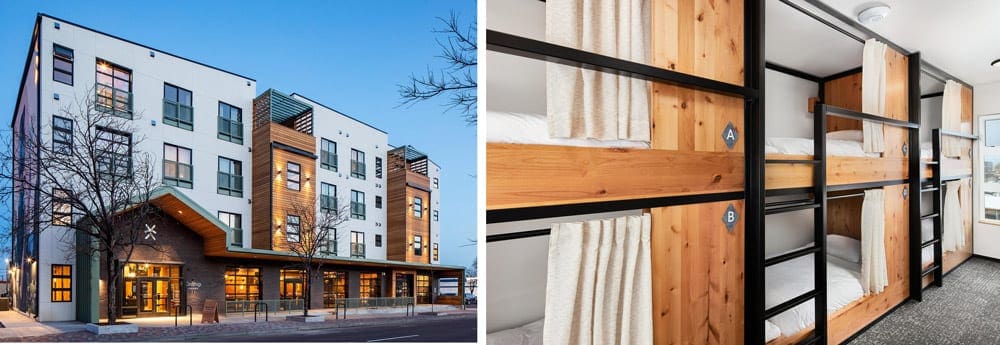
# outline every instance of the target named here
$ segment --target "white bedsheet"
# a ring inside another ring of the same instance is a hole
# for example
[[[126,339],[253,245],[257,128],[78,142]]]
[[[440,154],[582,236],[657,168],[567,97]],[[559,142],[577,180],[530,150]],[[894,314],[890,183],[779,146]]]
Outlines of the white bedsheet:
[[[802,257],[766,268],[765,308],[770,308],[802,294],[812,289],[814,280],[812,272],[814,267],[814,254]],[[860,264],[851,262],[828,255],[827,266],[827,311],[829,315],[864,296],[860,281]],[[812,326],[815,320],[815,307],[813,301],[808,301],[768,320],[780,329],[781,333],[786,336],[791,336],[808,327]]]
[[[766,139],[765,154],[813,155],[813,140],[809,138],[784,138],[777,137]],[[862,142],[850,140],[840,140],[828,139],[826,147],[827,155],[832,156],[867,157],[880,157],[879,153],[867,153],[863,151]]]
[[[546,116],[542,114],[532,114],[486,111],[486,141],[496,143],[540,144],[545,145],[556,145],[586,147],[646,148],[650,147],[649,143],[644,141],[612,140],[582,139],[572,139],[550,138],[548,131],[548,124]]]
[[[508,329],[487,334],[487,345],[542,345],[542,332],[544,319],[540,319],[520,327]]]

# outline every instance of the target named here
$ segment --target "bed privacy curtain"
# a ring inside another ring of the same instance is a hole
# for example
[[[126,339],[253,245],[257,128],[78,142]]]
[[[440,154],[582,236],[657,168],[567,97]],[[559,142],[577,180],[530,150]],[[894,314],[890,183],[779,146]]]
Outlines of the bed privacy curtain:
[[[961,112],[962,108],[961,99],[961,85],[953,80],[947,80],[945,84],[945,88],[943,92],[942,109],[942,127],[946,130],[958,132],[961,131]],[[949,136],[942,136],[942,155],[946,157],[960,157],[962,154],[960,145],[962,139]]]
[[[547,63],[547,116],[550,136],[556,138],[650,141],[649,108],[650,87],[648,81],[623,74],[598,72],[594,70],[555,63]],[[551,43],[645,64],[650,60],[650,13],[648,0],[583,0],[579,1],[546,1],[546,40]]]
[[[872,293],[876,294],[881,293],[888,284],[887,268],[885,247],[884,214],[884,189],[871,189],[864,192],[861,217],[861,244],[862,248],[861,267],[861,283],[865,294]]]
[[[652,307],[650,241],[650,215],[641,215],[552,225],[550,237],[543,340],[546,345],[573,344],[652,344]]]
[[[873,39],[869,39],[865,43],[863,51],[862,78],[862,112],[881,116],[885,116],[886,72],[886,45]],[[864,120],[862,122],[864,151],[871,153],[880,153],[885,151],[883,126],[881,123]]]
[[[946,190],[944,199],[943,216],[942,251],[954,251],[966,245],[965,233],[963,225],[962,213],[959,194],[961,188],[964,188],[964,181],[961,180],[957,181],[951,181],[946,183]]]

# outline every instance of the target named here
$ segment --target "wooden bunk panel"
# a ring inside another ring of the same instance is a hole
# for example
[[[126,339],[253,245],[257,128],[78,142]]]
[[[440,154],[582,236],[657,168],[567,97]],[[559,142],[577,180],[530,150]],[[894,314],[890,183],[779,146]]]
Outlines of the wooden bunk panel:
[[[744,5],[742,0],[736,0],[723,2],[711,0],[652,0],[651,5],[651,39],[652,65],[663,68],[738,85],[744,85],[744,19]]]
[[[963,85],[961,89],[961,103],[962,107],[961,114],[961,120],[960,122],[963,128],[967,128],[972,129],[974,125],[973,116],[973,90]]]
[[[741,98],[688,89],[661,83],[653,83],[651,101],[651,148],[656,149],[708,152],[744,152],[743,139],[744,100]],[[733,135],[737,139],[732,148],[728,147],[723,136],[730,124],[735,130]]]
[[[744,159],[741,153],[675,151],[644,149],[619,149],[540,145],[487,143],[487,210],[590,202],[742,191],[744,184]]]
[[[908,185],[902,184],[884,187],[885,193],[885,230],[886,254],[888,269],[889,284],[882,293],[875,295],[869,295],[831,315],[829,326],[829,338],[831,344],[838,344],[857,332],[900,303],[904,302],[909,296],[909,204],[908,200],[902,197],[903,190]],[[860,218],[860,211],[856,216]]]
[[[862,75],[859,71],[858,73],[852,74],[828,81],[824,84],[823,103],[850,110],[861,111],[862,106],[861,95]],[[857,120],[831,116],[827,116],[827,131],[850,130],[861,130],[861,122]]]
[[[827,206],[827,233],[845,236],[860,240],[861,236],[861,209],[864,197],[851,197],[847,198],[829,200]]]
[[[886,52],[885,58],[887,63],[886,100],[885,117],[909,122],[909,107],[908,56],[889,48]],[[842,108],[862,112],[862,72],[852,74],[828,81],[824,85],[824,103]],[[861,129],[861,121],[852,119],[829,116],[827,120],[828,131],[855,129]]]
[[[962,155],[957,158],[941,157],[941,163],[942,178],[946,178],[956,176],[963,176],[972,174],[973,168],[972,158],[970,154],[974,141],[967,139],[956,140],[959,144]]]
[[[908,175],[908,160],[904,158],[885,158],[845,157],[829,156],[827,162],[827,182],[830,186],[906,179]],[[774,189],[808,187],[813,185],[812,165],[806,164],[766,164],[765,183],[765,189]],[[813,156],[799,155],[767,155],[765,159],[781,159],[810,160]]]
[[[885,117],[903,121],[909,121],[909,68],[909,57],[888,47],[885,58],[887,63],[886,68],[887,72],[886,79],[886,102]]]
[[[657,208],[651,210],[652,224],[651,236],[654,344],[742,344],[744,333],[744,202],[740,200]],[[733,229],[728,229],[721,218],[731,204],[740,216]]]

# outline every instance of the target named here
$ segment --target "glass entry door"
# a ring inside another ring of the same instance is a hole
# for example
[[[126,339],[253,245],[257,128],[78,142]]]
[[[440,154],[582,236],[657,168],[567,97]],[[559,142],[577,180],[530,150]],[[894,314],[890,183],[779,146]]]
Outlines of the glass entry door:
[[[168,315],[172,314],[174,306],[185,303],[182,301],[183,295],[180,283],[180,265],[147,264],[128,263],[124,267],[124,287],[121,291],[122,301],[122,316],[139,316]]]

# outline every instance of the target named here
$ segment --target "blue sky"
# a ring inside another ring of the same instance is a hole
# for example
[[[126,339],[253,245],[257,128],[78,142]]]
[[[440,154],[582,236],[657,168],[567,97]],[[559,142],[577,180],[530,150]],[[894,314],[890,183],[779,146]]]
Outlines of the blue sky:
[[[0,15],[0,70],[0,123],[9,125],[36,13],[42,12],[184,57],[256,79],[259,93],[269,88],[299,93],[388,132],[391,145],[409,144],[426,153],[442,167],[441,190],[442,264],[469,266],[477,254],[475,246],[468,246],[469,240],[476,238],[476,128],[467,125],[457,113],[444,113],[443,100],[432,100],[409,107],[399,107],[397,84],[405,83],[410,74],[423,75],[429,67],[442,67],[435,38],[443,37],[430,31],[441,26],[436,17],[448,17],[451,11],[457,12],[464,24],[476,20],[476,0],[449,1],[318,1],[312,2],[268,1],[181,1],[159,2],[133,1],[103,1],[100,6],[78,1],[17,1],[4,1]],[[9,214],[9,204],[0,208]]]

